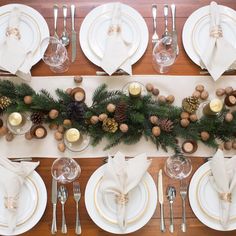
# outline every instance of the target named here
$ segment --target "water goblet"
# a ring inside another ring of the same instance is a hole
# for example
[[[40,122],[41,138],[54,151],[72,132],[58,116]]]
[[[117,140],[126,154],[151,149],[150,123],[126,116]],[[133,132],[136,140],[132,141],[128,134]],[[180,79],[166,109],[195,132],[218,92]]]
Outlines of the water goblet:
[[[78,178],[81,173],[81,169],[79,165],[74,159],[67,157],[60,157],[54,161],[51,167],[51,173],[54,179],[63,184],[69,183],[74,181],[77,177]]]
[[[165,37],[158,40],[153,49],[152,56],[152,62],[154,69],[160,73],[164,73],[168,72],[171,66],[175,62],[176,56],[176,51],[175,49],[173,40],[172,39],[168,45],[166,42]]]
[[[179,154],[175,154],[175,155],[168,157],[165,163],[164,169],[166,174],[171,178],[180,180],[188,177],[190,174],[192,170],[192,166],[191,161],[190,159],[184,156]]]
[[[40,47],[41,51],[42,59],[50,68],[54,73],[62,73],[67,71],[69,67],[69,62],[67,50],[66,48],[57,38],[53,37],[46,37],[41,43]]]

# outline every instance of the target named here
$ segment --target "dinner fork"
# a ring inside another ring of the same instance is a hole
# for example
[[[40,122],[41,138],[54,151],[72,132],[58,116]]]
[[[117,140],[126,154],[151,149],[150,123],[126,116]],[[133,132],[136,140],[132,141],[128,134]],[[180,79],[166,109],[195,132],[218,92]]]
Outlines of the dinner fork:
[[[74,199],[76,203],[76,222],[75,233],[78,235],[82,234],[81,233],[81,226],[79,217],[79,213],[78,204],[80,200],[81,196],[80,185],[78,181],[74,181],[76,182],[73,182],[73,191]]]
[[[181,228],[182,232],[186,232],[186,216],[185,203],[185,199],[187,195],[187,186],[188,188],[186,181],[187,180],[181,179],[180,182],[180,194],[182,201],[182,221]]]
[[[157,21],[156,23],[157,17],[157,6],[156,4],[152,4],[152,9],[153,25],[153,30],[152,43],[155,44],[156,44],[159,38],[157,32]]]

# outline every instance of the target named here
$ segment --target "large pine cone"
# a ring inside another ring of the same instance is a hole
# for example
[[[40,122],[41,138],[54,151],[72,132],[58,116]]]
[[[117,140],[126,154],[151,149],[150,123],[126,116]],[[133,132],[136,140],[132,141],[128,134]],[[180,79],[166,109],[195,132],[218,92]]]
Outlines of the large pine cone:
[[[114,117],[116,121],[116,122],[120,123],[124,123],[126,121],[127,117],[127,107],[128,107],[126,103],[127,102],[122,101],[116,105],[116,109],[115,112]]]
[[[184,99],[183,98],[182,105],[183,109],[187,112],[190,113],[190,114],[195,112],[195,110],[196,112],[198,108],[200,103],[198,98],[197,98],[193,96],[189,97],[188,97]]]
[[[0,109],[3,110],[7,108],[12,102],[11,99],[5,96],[1,96],[3,97],[0,97]]]
[[[81,102],[74,101],[70,103],[69,103],[66,109],[66,111],[68,118],[72,120],[79,121],[83,119],[84,117],[85,112],[86,108],[86,107],[85,103]]]
[[[114,118],[108,118],[104,120],[103,123],[102,127],[104,131],[111,133],[115,133],[116,132],[118,128],[118,124],[115,120]]]
[[[35,124],[41,124],[43,122],[44,116],[42,112],[33,112],[30,117],[30,118],[34,125]]]
[[[159,119],[158,121],[158,125],[161,129],[162,130],[166,132],[171,132],[173,129],[174,125],[172,121],[166,118],[167,119]]]

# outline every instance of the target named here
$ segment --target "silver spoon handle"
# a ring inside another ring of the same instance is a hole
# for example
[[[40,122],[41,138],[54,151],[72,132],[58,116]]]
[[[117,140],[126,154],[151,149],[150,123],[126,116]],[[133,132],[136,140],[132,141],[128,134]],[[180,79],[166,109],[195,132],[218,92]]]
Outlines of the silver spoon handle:
[[[67,232],[67,228],[66,224],[65,213],[64,204],[62,204],[62,225],[61,232],[64,234],[68,233]]]
[[[169,229],[172,234],[174,231],[174,225],[173,210],[173,205],[174,204],[170,203],[170,222]]]
[[[51,230],[51,234],[56,234],[57,230],[56,217],[56,204],[53,204],[53,216]]]
[[[57,34],[57,25],[58,11],[58,6],[56,3],[53,8],[54,18],[54,33]]]
[[[185,203],[185,199],[182,199],[182,221],[181,228],[182,232],[186,232],[186,214]]]
[[[63,19],[64,27],[64,32],[66,30],[66,26],[67,12],[67,5],[63,5],[63,15],[64,21]]]
[[[164,13],[165,27],[165,31],[168,31],[168,6],[166,3],[164,6]]]
[[[82,234],[81,233],[81,226],[79,216],[78,202],[76,202],[76,222],[75,233],[78,235]]]

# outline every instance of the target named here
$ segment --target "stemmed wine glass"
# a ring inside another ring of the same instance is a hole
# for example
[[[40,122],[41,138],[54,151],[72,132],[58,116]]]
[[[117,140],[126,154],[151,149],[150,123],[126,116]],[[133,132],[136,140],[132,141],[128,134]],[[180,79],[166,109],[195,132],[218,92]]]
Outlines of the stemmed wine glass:
[[[63,184],[69,183],[74,181],[75,179],[79,177],[81,173],[81,169],[79,165],[74,159],[67,157],[63,157],[56,159],[53,163],[51,167],[51,173],[54,179]]]
[[[42,42],[40,46],[42,58],[44,62],[48,65],[49,65],[50,69],[55,73],[62,73],[67,71],[69,67],[69,61],[66,47],[56,38],[54,37],[46,37]]]

